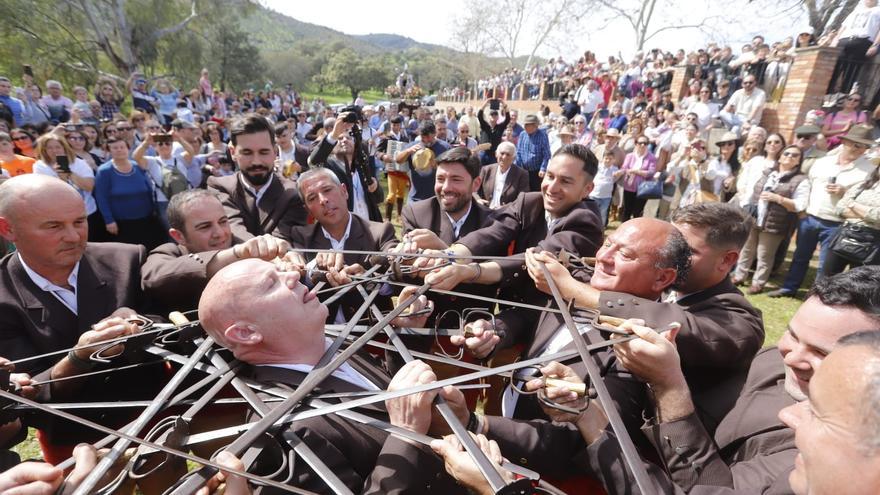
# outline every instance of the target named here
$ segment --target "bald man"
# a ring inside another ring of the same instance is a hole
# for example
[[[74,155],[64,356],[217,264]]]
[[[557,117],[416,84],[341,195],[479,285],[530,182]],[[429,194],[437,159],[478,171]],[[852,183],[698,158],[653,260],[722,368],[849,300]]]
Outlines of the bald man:
[[[8,180],[0,186],[0,235],[17,246],[17,251],[0,260],[0,346],[7,359],[14,360],[78,346],[78,350],[44,359],[17,364],[17,371],[37,375],[36,380],[65,377],[92,371],[96,363],[87,360],[94,349],[87,345],[135,332],[137,327],[120,318],[131,315],[143,304],[140,286],[140,267],[146,256],[144,247],[115,243],[88,244],[88,224],[84,203],[79,193],[68,184],[54,177],[29,174]],[[80,401],[127,400],[151,398],[156,380],[148,367],[96,377],[56,382],[40,391],[42,399],[65,401],[74,396]],[[39,436],[46,461],[56,462],[67,458],[77,443],[96,439],[96,433],[66,422],[52,422]],[[116,424],[120,414],[88,413],[76,412],[108,426]]]
[[[295,388],[318,363],[330,343],[323,331],[328,308],[299,281],[299,272],[278,271],[273,263],[252,259],[237,262],[222,269],[208,283],[199,304],[199,316],[203,327],[214,340],[231,351],[237,360],[251,365],[244,373],[259,381]],[[465,493],[443,474],[442,463],[429,449],[412,444],[374,428],[329,415],[299,421],[290,427],[353,492],[362,494],[411,493]],[[324,393],[404,388],[436,379],[430,367],[419,361],[407,364],[391,380],[380,363],[366,353],[357,353],[317,387]],[[428,432],[431,416],[413,417],[405,413],[415,408],[409,401],[420,401],[429,408],[435,393],[413,395],[385,402],[385,408],[366,407],[363,412],[394,425],[424,434]],[[303,462],[296,462],[291,483],[301,488],[324,493],[328,491],[322,480]],[[426,316],[396,319],[393,323],[415,327],[424,324]],[[428,301],[423,296],[412,306],[414,311],[421,310]],[[458,399],[462,393],[454,390],[444,392],[444,397]],[[406,298],[413,290],[405,290],[400,297]],[[257,464],[273,460],[257,459]]]

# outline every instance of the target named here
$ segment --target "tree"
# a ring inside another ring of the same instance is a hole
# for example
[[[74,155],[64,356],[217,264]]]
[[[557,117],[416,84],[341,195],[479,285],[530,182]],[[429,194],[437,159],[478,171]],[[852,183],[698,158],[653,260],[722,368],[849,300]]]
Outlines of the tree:
[[[470,4],[470,9],[455,22],[459,27],[452,38],[464,43],[466,50],[472,49],[487,54],[498,54],[506,58],[511,66],[515,66],[517,57],[521,55],[528,55],[524,67],[528,67],[539,50],[547,45],[553,36],[564,36],[585,14],[591,5],[591,1],[566,0],[550,0],[539,2],[527,0],[476,0]]]
[[[346,48],[332,55],[320,73],[316,76],[315,83],[324,84],[346,87],[349,91],[354,101],[361,91],[372,88],[383,88],[391,83],[391,75],[383,65],[380,59],[374,57],[368,58],[357,55],[353,50]]]
[[[803,0],[803,5],[807,12],[810,26],[814,29],[814,34],[817,39],[828,32],[838,30],[847,16],[855,9],[858,4],[859,0]]]
[[[636,49],[640,51],[644,49],[645,44],[660,33],[671,30],[690,29],[709,30],[712,22],[722,18],[716,15],[705,16],[698,20],[693,20],[693,12],[684,12],[670,0],[597,0],[605,10],[610,11],[613,15],[623,19],[631,26],[636,42]],[[679,12],[683,15],[676,19],[671,18],[665,19],[663,25],[659,27],[653,27],[654,15],[659,12],[668,13]]]
[[[216,62],[217,66],[215,73],[221,89],[231,88],[240,88],[259,79],[263,74],[265,67],[258,48],[250,39],[246,33],[233,24],[213,32],[211,48],[212,55],[211,60]]]

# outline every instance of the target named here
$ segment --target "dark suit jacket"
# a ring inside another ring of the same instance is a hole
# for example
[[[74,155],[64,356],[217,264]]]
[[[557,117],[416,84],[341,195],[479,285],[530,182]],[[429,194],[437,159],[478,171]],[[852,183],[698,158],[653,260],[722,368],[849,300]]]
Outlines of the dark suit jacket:
[[[332,155],[335,144],[329,144],[326,136],[320,140],[318,146],[313,150],[309,160],[309,166],[322,166],[332,170],[339,179],[341,183],[345,185],[348,192],[348,211],[353,211],[354,192],[353,181],[353,173],[348,165]],[[371,221],[379,222],[383,220],[378,206],[382,201],[384,194],[380,185],[372,194],[368,189],[368,180],[375,177],[371,174],[365,178],[364,173],[358,173],[360,184],[363,189],[369,215]],[[368,163],[366,167],[369,171],[370,167]]]
[[[275,174],[257,206],[254,197],[242,186],[239,172],[231,176],[209,178],[207,184],[209,189],[216,190],[227,214],[232,232],[236,242],[242,242],[259,235],[268,234],[276,235],[280,229],[306,224],[307,213],[294,182]]]
[[[295,422],[290,428],[354,493],[371,494],[384,494],[465,493],[444,471],[442,461],[426,447],[418,447],[373,427],[353,422],[331,414]],[[248,370],[255,380],[291,387],[299,385],[306,375],[298,371],[268,366],[255,366]],[[355,369],[381,389],[388,388],[389,376],[376,362],[367,356],[355,355],[349,362]],[[325,483],[301,460],[296,460],[293,480],[289,484],[320,493],[331,493]],[[361,389],[333,375],[321,382],[317,393],[351,392]],[[364,413],[383,421],[389,421],[382,403],[359,409]],[[275,493],[271,489],[262,493]]]
[[[17,253],[11,253],[0,261],[0,348],[3,356],[13,360],[73,347],[84,332],[122,306],[143,312],[145,307],[140,281],[140,267],[146,255],[144,247],[117,243],[89,243],[80,262],[77,281],[77,316],[51,294],[41,290],[27,275]],[[163,383],[155,367],[146,367],[87,377],[75,400],[84,402],[146,399],[152,398]],[[66,444],[96,440],[100,436],[97,432],[60,420],[26,417],[24,422],[41,427],[51,443]],[[93,409],[71,412],[108,426],[119,426],[131,411],[109,412]],[[15,370],[35,375],[46,369],[40,379],[48,378],[49,369],[64,356],[58,355],[41,360],[24,362],[17,365]],[[42,387],[41,399],[53,400],[48,387]],[[56,399],[65,403],[72,398],[66,397]],[[125,364],[115,359],[111,366]]]
[[[675,303],[661,303],[614,292],[601,292],[599,309],[602,314],[626,318],[642,318],[651,328],[662,328],[672,322],[679,322],[682,326],[676,340],[684,374],[688,381],[698,413],[710,434],[733,406],[746,378],[752,360],[764,341],[763,321],[760,310],[754,308],[727,278],[718,285],[680,299]]]
[[[350,233],[344,247],[348,250],[388,251],[398,244],[393,227],[390,223],[383,223],[367,221],[352,213]],[[287,231],[281,233],[281,237],[287,239],[294,248],[332,250],[331,243],[323,234],[320,224],[294,227]],[[350,318],[362,303],[363,299],[357,290],[353,289],[335,303],[329,307],[328,322],[333,322],[340,304],[346,318]],[[360,264],[366,268],[370,268],[369,256],[353,254],[345,254],[345,265]],[[380,308],[390,308],[391,304],[390,298],[386,296],[378,296],[375,301]],[[306,260],[310,260],[317,256],[313,253],[305,253]],[[331,293],[327,293],[325,297],[330,297]],[[370,315],[369,310],[364,316]]]
[[[515,201],[493,212],[491,225],[473,232],[458,241],[475,255],[506,256],[512,242],[514,253],[523,253],[529,246],[557,253],[562,249],[582,257],[594,256],[602,242],[604,229],[595,202],[589,199],[576,204],[567,214],[556,221],[552,230],[548,230],[541,192],[528,192],[520,194]],[[501,286],[504,290],[505,299],[525,300],[534,296],[537,292],[532,281],[528,276],[522,256],[514,256],[498,262],[502,270]]]
[[[172,311],[186,311],[197,309],[200,296],[207,283],[207,266],[218,252],[217,250],[199,253],[191,253],[184,247],[175,243],[166,243],[152,250],[141,269],[142,285],[147,296],[162,308],[162,315]]]
[[[521,192],[530,192],[528,172],[526,170],[516,166],[511,166],[506,177],[499,204],[504,205],[513,202]],[[496,163],[489,165],[483,166],[480,172],[480,176],[482,183],[478,192],[479,197],[491,203],[493,197],[496,179],[499,165]]]

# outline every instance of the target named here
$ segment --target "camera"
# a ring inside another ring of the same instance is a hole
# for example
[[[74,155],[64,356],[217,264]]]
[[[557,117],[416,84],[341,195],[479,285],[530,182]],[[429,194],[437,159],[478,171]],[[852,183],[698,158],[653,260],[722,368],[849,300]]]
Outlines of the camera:
[[[56,158],[56,162],[59,166],[59,170],[64,173],[71,173],[70,164],[68,156],[64,155],[57,155]]]
[[[163,143],[171,143],[173,139],[171,135],[169,134],[157,134],[153,136],[153,139],[154,143],[158,144]]]
[[[363,120],[362,107],[355,105],[352,105],[341,108],[338,114],[346,114],[343,118],[343,122],[353,124],[357,124]]]

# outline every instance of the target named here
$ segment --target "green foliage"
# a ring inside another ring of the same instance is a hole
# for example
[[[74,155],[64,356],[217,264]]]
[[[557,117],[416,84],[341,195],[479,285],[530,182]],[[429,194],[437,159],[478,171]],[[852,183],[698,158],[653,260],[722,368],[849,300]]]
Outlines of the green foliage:
[[[319,74],[315,75],[315,82],[320,85],[330,85],[341,86],[349,89],[353,101],[361,91],[371,88],[383,87],[390,84],[392,77],[388,67],[384,65],[381,57],[372,57],[362,56],[350,49],[344,49],[331,55]]]

